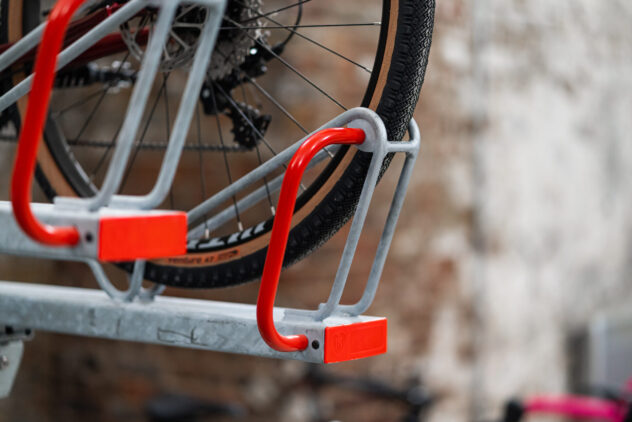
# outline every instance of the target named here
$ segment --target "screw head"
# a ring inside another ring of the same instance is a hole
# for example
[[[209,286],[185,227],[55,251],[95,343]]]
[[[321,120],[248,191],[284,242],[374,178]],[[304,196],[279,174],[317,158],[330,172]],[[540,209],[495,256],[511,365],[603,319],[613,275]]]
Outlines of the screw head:
[[[7,356],[3,355],[1,355],[0,358],[0,370],[6,369],[9,365],[9,360]]]

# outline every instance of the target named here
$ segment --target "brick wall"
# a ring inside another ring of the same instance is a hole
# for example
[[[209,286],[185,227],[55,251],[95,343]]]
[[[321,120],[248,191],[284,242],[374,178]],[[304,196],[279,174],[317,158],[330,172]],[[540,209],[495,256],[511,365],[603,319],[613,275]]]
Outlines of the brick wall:
[[[596,311],[627,305],[632,297],[629,251],[632,201],[632,145],[630,141],[632,104],[632,7],[625,1],[562,0],[558,1],[446,0],[438,4],[437,27],[429,72],[417,114],[423,133],[423,148],[378,296],[369,313],[389,316],[389,354],[371,360],[333,366],[334,372],[376,375],[401,386],[412,376],[420,376],[441,398],[431,415],[433,421],[479,420],[495,416],[505,397],[539,391],[561,391],[567,388],[568,336],[583,326]],[[164,391],[239,403],[248,407],[252,420],[306,421],[316,402],[311,390],[299,381],[304,368],[296,363],[52,335],[40,333],[27,346],[23,367],[11,398],[0,402],[0,420],[141,420],[145,401]],[[314,256],[285,272],[279,301],[314,307],[326,293],[334,268],[330,268],[345,240],[339,235]],[[403,408],[334,391],[319,396],[320,410],[338,420],[393,421]],[[2,277],[38,282],[43,274],[55,274],[61,284],[94,285],[83,267],[47,262],[35,268],[30,260],[2,259]],[[361,251],[369,255],[379,234],[386,207],[373,206]],[[256,295],[256,285],[201,296],[252,302]],[[378,203],[386,204],[396,175],[391,171],[378,191]],[[356,294],[367,274],[366,264],[353,267],[350,280]],[[8,163],[1,163],[5,175]]]

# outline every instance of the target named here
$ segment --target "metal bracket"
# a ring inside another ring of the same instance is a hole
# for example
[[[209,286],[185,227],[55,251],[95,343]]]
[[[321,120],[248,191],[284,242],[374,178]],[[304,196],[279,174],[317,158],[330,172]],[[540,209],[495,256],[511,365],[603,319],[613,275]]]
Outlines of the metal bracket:
[[[17,329],[13,327],[4,326],[0,326],[0,399],[8,397],[11,391],[20,366],[24,347],[23,342],[32,338],[32,331],[29,329]]]
[[[8,397],[12,389],[21,362],[24,346],[22,341],[13,341],[8,343],[0,344],[0,399],[3,398]]]

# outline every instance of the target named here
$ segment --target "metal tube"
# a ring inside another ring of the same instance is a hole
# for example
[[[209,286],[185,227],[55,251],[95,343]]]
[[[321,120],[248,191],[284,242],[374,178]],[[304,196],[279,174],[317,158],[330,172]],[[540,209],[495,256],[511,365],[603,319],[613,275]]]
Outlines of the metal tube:
[[[0,55],[0,72],[3,71],[28,52],[37,46],[42,36],[44,29],[46,26],[46,22],[43,22],[36,28],[31,31],[15,43],[8,49]]]
[[[284,150],[243,177],[194,208],[188,212],[188,219],[191,224],[196,224],[202,221],[211,211],[254,183],[262,179],[270,173],[278,168],[291,159],[300,146],[311,134],[304,138]],[[374,112],[368,109],[362,108],[355,108],[347,111],[336,117],[324,125],[315,132],[328,128],[345,126],[352,122],[357,120],[370,122],[379,121],[379,116]]]
[[[59,70],[74,60],[94,44],[117,28],[120,24],[129,19],[146,6],[146,0],[131,0],[110,17],[104,20],[83,36],[61,52],[58,58],[56,70]],[[20,98],[29,93],[34,75],[30,75],[2,96],[0,98],[0,111],[2,111],[16,102]],[[38,27],[35,31],[40,31]]]
[[[343,252],[329,298],[323,307],[320,308],[316,313],[315,319],[321,320],[331,315],[338,306],[345,287],[350,269],[364,225],[374,190],[378,180],[383,160],[385,156],[384,150],[382,147],[379,151],[375,151],[370,165],[369,171],[365,180],[362,191]]]
[[[209,20],[200,36],[201,41],[196,51],[194,60],[181,101],[179,109],[160,171],[158,178],[152,190],[148,195],[137,197],[117,197],[112,206],[131,207],[138,209],[151,209],[159,205],[168,194],[176,172],[186,137],[192,120],[194,108],[197,103],[203,82],[206,76],[206,70],[209,64],[224,12],[225,1],[218,1],[209,6]]]
[[[100,288],[113,300],[121,302],[131,302],[141,291],[145,268],[146,261],[142,260],[139,260],[134,263],[134,268],[132,274],[127,275],[130,284],[127,290],[123,291],[116,288],[110,281],[101,264],[95,260],[86,260],[85,262],[91,269]]]
[[[112,160],[101,189],[96,196],[85,200],[89,209],[93,211],[108,204],[113,196],[120,187],[126,166],[141,123],[142,116],[146,106],[158,69],[162,55],[163,48],[167,40],[174,16],[177,9],[178,2],[164,2],[154,28],[154,32],[146,49],[140,73],[133,92],[125,119],[117,140],[117,145],[113,155]]]
[[[409,126],[410,142],[388,142],[385,137],[380,143],[381,147],[374,154],[362,194],[345,248],[329,299],[316,313],[315,318],[321,320],[336,312],[346,312],[352,315],[356,315],[365,311],[373,301],[379,282],[392,239],[397,221],[403,204],[416,159],[420,143],[420,135],[418,125],[412,120]],[[361,232],[375,184],[367,184],[370,176],[375,178],[376,183],[382,161],[387,152],[398,152],[403,150],[409,151],[396,188],[392,204],[365,289],[362,297],[356,304],[349,306],[340,306],[339,302],[344,289],[359,237]],[[356,220],[359,216],[363,220],[356,225]]]
[[[364,292],[361,298],[356,304],[349,306],[341,306],[340,310],[351,315],[357,315],[361,314],[367,310],[373,301],[378,287],[388,253],[406,194],[407,188],[413,172],[416,156],[410,153],[407,157],[401,174],[398,183],[384,229],[380,240],[376,254]]]
[[[237,202],[237,208],[242,211],[246,211],[267,197],[268,193],[275,193],[280,189],[284,175],[279,175],[276,178],[249,194]],[[190,230],[188,237],[190,239],[196,239],[203,236],[206,230],[212,231],[234,218],[235,214],[235,206],[229,206],[205,222]],[[321,151],[312,160],[308,166],[308,170],[321,162],[329,156],[328,152]],[[335,153],[339,147],[334,146],[328,151]],[[189,221],[190,226],[193,223]]]

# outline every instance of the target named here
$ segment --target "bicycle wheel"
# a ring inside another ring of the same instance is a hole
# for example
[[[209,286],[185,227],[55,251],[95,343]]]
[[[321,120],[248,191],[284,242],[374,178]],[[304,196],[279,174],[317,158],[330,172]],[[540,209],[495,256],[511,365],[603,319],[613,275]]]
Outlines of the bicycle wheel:
[[[226,185],[270,156],[349,107],[362,106],[375,110],[384,120],[390,140],[402,140],[417,102],[428,59],[434,19],[434,0],[387,0],[338,2],[301,0],[230,0],[187,143],[188,156],[184,156],[171,198],[163,205],[168,208],[190,209],[173,198],[193,195],[188,187],[194,175],[199,179],[199,198],[206,198],[221,185],[209,189],[208,171],[223,169],[223,178],[213,173],[212,182]],[[100,177],[91,167],[105,168],[121,120],[113,117],[121,107],[120,99],[105,106],[109,96],[117,96],[133,85],[138,61],[142,55],[143,28],[150,27],[150,12],[122,29],[127,49],[60,72],[38,160],[38,180],[50,198],[59,195],[93,196]],[[148,262],[145,279],[177,287],[209,288],[228,286],[256,279],[261,276],[273,219],[275,193],[269,192],[258,208],[240,211],[237,197],[225,205],[227,210],[234,210],[233,218],[211,232],[203,227],[214,215],[196,225],[185,256]],[[295,263],[322,245],[348,221],[355,210],[371,156],[349,148],[341,148],[307,177],[294,214],[284,265]],[[164,149],[164,142],[146,141],[161,128],[168,138],[171,123],[169,99],[180,93],[167,85],[178,81],[187,70],[175,59],[187,60],[176,44],[174,51],[165,53],[162,78],[158,78],[148,113],[164,108],[161,120],[150,114],[144,116],[142,139],[138,139],[132,160],[140,169],[130,167],[127,174],[140,180],[147,170],[136,156],[146,156],[146,162],[156,161],[156,150]],[[0,35],[9,42],[17,39],[40,22],[53,2],[48,0],[0,0]],[[362,42],[360,59],[338,51],[345,44],[325,45],[343,34],[347,43]],[[184,9],[173,28],[192,27],[204,19]],[[80,124],[64,121],[73,104],[94,120]],[[176,31],[180,46],[194,44],[194,34]],[[312,67],[328,68],[317,84],[307,75]],[[200,142],[201,133],[212,132],[208,125],[214,125],[215,144]],[[279,138],[292,126],[295,132],[280,144],[273,145],[266,138]],[[301,108],[301,102],[316,95],[320,97],[317,107]],[[129,182],[126,190],[131,193],[142,193],[142,183]],[[302,124],[301,117],[315,115],[318,126]],[[108,131],[107,141],[89,140],[89,136],[101,136]],[[252,65],[260,56],[266,56],[262,66]],[[97,91],[89,91],[95,80],[101,85]],[[103,7],[113,2],[105,1],[94,7]],[[291,86],[290,75],[299,81]],[[268,180],[260,187],[268,189]]]

